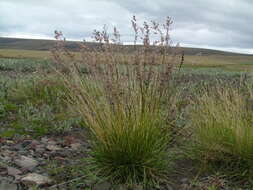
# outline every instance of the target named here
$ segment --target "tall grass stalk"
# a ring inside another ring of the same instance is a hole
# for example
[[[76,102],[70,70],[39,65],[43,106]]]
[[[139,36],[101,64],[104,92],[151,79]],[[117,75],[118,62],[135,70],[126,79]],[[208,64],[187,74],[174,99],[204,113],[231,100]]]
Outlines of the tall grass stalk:
[[[112,39],[108,34],[106,28],[102,31],[94,31],[94,38],[100,46],[96,52],[91,52],[85,45],[85,43],[81,44],[82,61],[76,61],[72,53],[63,48],[64,42],[58,40],[58,45],[54,53],[55,61],[57,64],[57,70],[68,86],[71,93],[69,100],[72,106],[83,118],[91,133],[92,141],[91,165],[96,173],[100,176],[107,177],[111,180],[117,183],[131,183],[156,182],[165,176],[168,163],[167,150],[170,137],[168,119],[168,100],[170,99],[172,90],[169,89],[169,83],[171,79],[174,65],[178,58],[172,51],[170,46],[171,42],[169,34],[171,20],[168,18],[162,26],[155,22],[148,23],[144,22],[143,26],[138,25],[135,17],[133,17],[132,23],[135,34],[135,41],[142,40],[143,46],[137,49],[131,56],[118,53],[122,47],[121,46],[119,33],[115,27]],[[151,35],[158,35],[160,40],[151,44]],[[62,36],[61,32],[56,32],[56,38]],[[85,68],[86,74],[81,73],[81,68]]]

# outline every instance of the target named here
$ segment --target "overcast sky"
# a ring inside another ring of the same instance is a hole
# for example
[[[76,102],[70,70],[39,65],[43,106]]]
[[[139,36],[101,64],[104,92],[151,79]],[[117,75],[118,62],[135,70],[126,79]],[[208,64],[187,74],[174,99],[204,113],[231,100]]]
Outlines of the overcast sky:
[[[62,30],[67,38],[72,39],[86,39],[91,36],[93,29],[100,29],[105,24],[111,28],[116,25],[122,35],[122,40],[126,42],[133,41],[133,32],[131,28],[131,21],[132,15],[136,15],[137,19],[141,21],[146,20],[151,20],[162,21],[169,15],[173,20],[172,40],[185,46],[212,48],[241,52],[253,53],[253,0],[0,0],[0,36],[20,37],[31,38],[52,38],[54,29]]]

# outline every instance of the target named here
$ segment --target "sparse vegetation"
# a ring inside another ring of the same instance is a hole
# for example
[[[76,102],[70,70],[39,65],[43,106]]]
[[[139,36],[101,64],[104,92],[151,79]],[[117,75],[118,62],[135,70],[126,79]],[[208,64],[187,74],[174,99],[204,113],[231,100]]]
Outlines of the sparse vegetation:
[[[253,130],[251,129],[253,109],[252,96],[252,78],[250,73],[242,72],[246,69],[250,71],[252,60],[251,56],[225,54],[218,56],[211,55],[205,56],[185,55],[183,60],[178,47],[171,49],[169,34],[171,19],[163,25],[153,22],[139,26],[133,17],[132,24],[137,37],[144,45],[137,48],[131,46],[131,51],[123,53],[119,33],[115,28],[112,36],[108,35],[107,30],[93,31],[97,50],[92,49],[85,43],[81,43],[79,52],[71,52],[64,44],[61,32],[56,32],[57,43],[52,55],[45,51],[0,50],[0,74],[0,152],[0,175],[11,166],[17,167],[10,155],[28,155],[43,162],[42,167],[37,171],[48,174],[54,180],[53,184],[33,187],[38,190],[45,187],[73,189],[98,189],[101,184],[111,189],[163,189],[170,188],[188,190],[252,189]],[[154,47],[150,40],[152,35],[157,35],[160,40]]]
[[[225,168],[234,172],[239,169],[240,172],[232,174],[235,175],[251,175],[252,167],[252,134],[253,134],[251,125],[252,121],[252,86],[227,86],[218,84],[215,88],[209,86],[209,88],[204,90],[202,96],[198,98],[197,102],[198,106],[192,111],[191,118],[193,132],[194,150],[198,159],[207,164],[214,163],[218,166]]]

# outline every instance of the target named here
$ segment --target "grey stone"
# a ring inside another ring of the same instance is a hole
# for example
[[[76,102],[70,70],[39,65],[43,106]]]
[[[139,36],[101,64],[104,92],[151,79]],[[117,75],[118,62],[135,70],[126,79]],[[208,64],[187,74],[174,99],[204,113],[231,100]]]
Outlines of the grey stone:
[[[46,149],[52,151],[56,151],[61,150],[61,148],[55,145],[50,144],[48,145],[47,145]]]
[[[6,143],[9,144],[14,144],[14,141],[10,140],[6,140]]]
[[[173,187],[171,185],[167,184],[166,185],[166,190],[173,190]]]
[[[22,147],[26,148],[28,146],[33,142],[31,140],[27,140],[22,143]]]
[[[52,145],[56,145],[57,143],[55,141],[51,140],[50,139],[47,143],[47,144]]]
[[[17,190],[18,188],[16,184],[12,183],[11,183],[4,178],[1,178],[0,176],[0,190]]]
[[[79,143],[73,143],[72,145],[71,143],[71,148],[74,150],[78,150],[83,146]]]
[[[30,171],[34,169],[39,164],[38,161],[35,160],[31,158],[25,156],[21,156],[19,159],[15,159],[14,162],[17,166],[19,166],[24,169],[30,170]]]
[[[183,184],[187,184],[189,182],[188,179],[189,178],[183,178],[179,181]]]
[[[11,161],[11,157],[10,157],[6,155],[2,156],[0,156],[0,160],[5,161],[3,162],[7,162]]]
[[[3,182],[1,183],[0,184],[0,190],[17,190],[17,188],[18,188],[16,184],[12,184]]]
[[[22,150],[23,150],[23,148],[22,144],[15,144],[17,145],[13,146],[13,149],[17,151]]]
[[[49,140],[49,139],[45,137],[44,136],[41,140],[42,143],[46,144]]]
[[[21,174],[23,173],[19,170],[13,167],[7,167],[7,169],[8,175],[16,177],[14,176],[16,176],[20,174]]]
[[[93,188],[93,190],[110,190],[111,186],[111,184],[107,182],[103,182],[101,183],[95,184]]]
[[[24,176],[21,180],[22,183],[28,186],[41,185],[51,184],[52,182],[52,181],[49,177],[37,174],[38,173],[31,173],[27,174],[25,177]]]

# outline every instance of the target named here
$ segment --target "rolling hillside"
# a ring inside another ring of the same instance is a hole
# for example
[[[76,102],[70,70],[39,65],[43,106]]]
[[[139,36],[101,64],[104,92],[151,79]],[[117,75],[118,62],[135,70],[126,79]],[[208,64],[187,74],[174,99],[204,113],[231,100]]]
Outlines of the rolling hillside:
[[[9,49],[28,50],[49,51],[54,45],[55,41],[53,40],[46,40],[28,39],[10,38],[6,38],[0,37],[0,49]],[[240,55],[238,56],[244,55],[235,53],[221,51],[215,50],[206,49],[194,48],[185,48],[185,47],[181,49],[183,49],[186,55],[196,55],[201,53],[203,55],[225,55],[229,56]],[[75,51],[79,49],[79,47],[78,42],[70,41],[66,42],[66,47],[73,51]],[[87,45],[94,48],[98,45],[96,43],[88,42],[87,41]],[[127,45],[123,47],[126,47],[127,51],[131,51],[134,47],[130,45]]]

